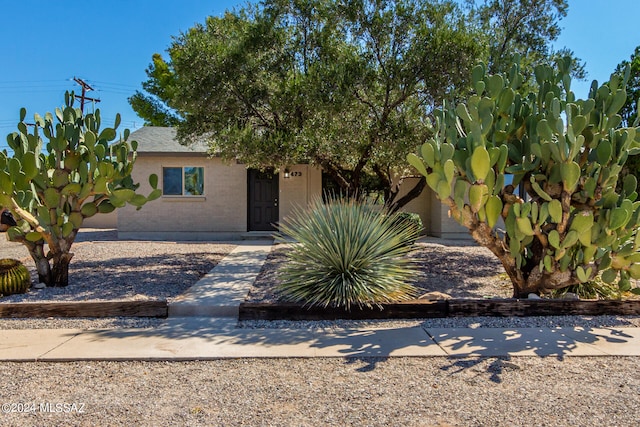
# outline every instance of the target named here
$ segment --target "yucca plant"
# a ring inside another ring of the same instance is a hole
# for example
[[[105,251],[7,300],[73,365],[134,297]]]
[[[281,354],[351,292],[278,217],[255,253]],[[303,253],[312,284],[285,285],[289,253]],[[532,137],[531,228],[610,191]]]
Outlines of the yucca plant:
[[[395,221],[405,222],[404,223],[403,227],[415,227],[416,231],[415,239],[410,243],[415,243],[415,242],[424,229],[421,217],[417,213],[407,212],[397,212],[394,222]]]
[[[399,220],[397,215],[390,215],[386,211],[371,207],[358,200],[331,198],[325,203],[317,197],[306,210],[298,209],[279,226],[278,240],[285,241],[292,239],[296,242],[288,256],[288,261],[279,273],[281,280],[280,288],[285,299],[295,302],[302,302],[308,306],[341,307],[350,310],[352,306],[381,307],[382,303],[402,301],[414,298],[416,291],[410,282],[416,273],[413,265],[405,255],[410,252],[419,231],[405,220]]]

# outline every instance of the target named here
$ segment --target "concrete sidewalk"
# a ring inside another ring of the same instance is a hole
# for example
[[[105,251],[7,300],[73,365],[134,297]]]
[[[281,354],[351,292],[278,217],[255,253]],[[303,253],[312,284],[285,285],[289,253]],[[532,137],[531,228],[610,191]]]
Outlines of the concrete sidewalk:
[[[343,329],[238,329],[235,320],[194,317],[169,318],[164,326],[153,329],[59,330],[6,330],[0,332],[0,360],[11,361],[131,360],[199,360],[248,357],[254,358],[325,357],[386,357],[549,356],[561,358],[575,356],[640,356],[640,328],[605,328],[586,330],[579,328],[522,328],[514,329],[492,328],[477,328],[445,329],[422,327]]]
[[[238,304],[244,299],[272,246],[262,241],[242,243],[208,274],[170,306],[168,319],[159,327],[152,329],[120,329],[88,330],[72,329],[8,330],[0,331],[0,360],[9,361],[132,360],[199,360],[247,357],[391,357],[542,356],[566,357],[573,356],[640,356],[640,328],[431,328],[426,320],[423,326],[384,328],[338,329],[242,329],[237,327]]]

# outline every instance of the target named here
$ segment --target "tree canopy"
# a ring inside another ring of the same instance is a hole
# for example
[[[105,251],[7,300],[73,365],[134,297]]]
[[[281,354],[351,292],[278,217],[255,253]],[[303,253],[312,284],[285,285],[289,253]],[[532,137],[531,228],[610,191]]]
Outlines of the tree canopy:
[[[384,190],[385,202],[396,209],[422,191],[424,179],[405,198],[397,199],[398,185],[408,171],[404,166],[404,157],[417,144],[430,135],[426,120],[436,105],[468,92],[470,69],[481,60],[493,55],[496,62],[523,49],[543,52],[557,35],[557,21],[566,10],[565,0],[538,2],[489,2],[482,11],[486,14],[467,14],[453,1],[375,0],[267,0],[258,6],[251,5],[220,17],[212,17],[176,37],[168,50],[168,61],[156,54],[147,71],[149,78],[142,86],[146,93],[138,92],[130,100],[132,107],[148,124],[178,126],[178,137],[184,141],[207,137],[213,151],[226,158],[239,160],[251,167],[263,168],[304,162],[319,165],[344,192],[362,192],[363,183],[373,176]],[[534,11],[545,27],[524,40],[509,33],[503,37],[504,48],[497,50],[498,39],[487,49],[487,36],[482,32],[494,17],[513,18],[508,14],[515,8],[520,15]]]
[[[567,14],[569,9],[567,0],[482,0],[467,0],[466,4],[472,19],[479,26],[488,46],[488,55],[485,61],[489,72],[498,73],[509,69],[516,54],[518,61],[521,65],[525,81],[532,77],[533,68],[537,64],[562,60],[567,57],[571,57],[571,73],[573,78],[582,79],[586,77],[584,65],[567,47],[554,51],[550,43],[557,40],[561,32],[560,22]],[[522,91],[529,89],[529,85],[524,85]]]

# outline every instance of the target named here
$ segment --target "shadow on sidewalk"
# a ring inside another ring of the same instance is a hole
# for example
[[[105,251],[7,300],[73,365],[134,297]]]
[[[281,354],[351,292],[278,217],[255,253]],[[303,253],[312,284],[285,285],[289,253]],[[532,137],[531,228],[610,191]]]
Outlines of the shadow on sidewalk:
[[[576,328],[525,328],[503,329],[481,328],[472,330],[458,329],[438,329],[428,330],[430,336],[451,354],[450,363],[441,367],[442,371],[450,371],[451,376],[465,370],[478,368],[486,363],[486,372],[490,375],[489,380],[496,383],[502,382],[501,374],[510,369],[518,369],[517,356],[554,357],[561,362],[568,356],[598,356],[609,355],[605,350],[617,344],[628,344],[639,339],[618,328]]]
[[[362,372],[370,371],[390,357],[418,357],[435,356],[446,357],[449,362],[440,369],[453,373],[478,366],[473,360],[484,360],[495,357],[496,361],[486,366],[492,382],[499,382],[502,371],[511,367],[507,362],[515,356],[554,357],[561,361],[568,356],[605,356],[619,353],[615,347],[619,344],[631,344],[640,342],[640,332],[634,336],[618,328],[493,328],[425,329],[421,327],[407,327],[359,329],[322,328],[308,329],[238,329],[234,320],[226,319],[210,320],[206,323],[187,318],[172,318],[167,324],[155,329],[133,330],[101,330],[88,332],[92,342],[115,339],[131,340],[156,338],[174,341],[175,348],[190,348],[202,345],[213,349],[211,357],[218,357],[215,352],[222,348],[222,357],[228,357],[228,352],[244,357],[344,357],[348,362],[365,361],[367,365],[358,369]]]

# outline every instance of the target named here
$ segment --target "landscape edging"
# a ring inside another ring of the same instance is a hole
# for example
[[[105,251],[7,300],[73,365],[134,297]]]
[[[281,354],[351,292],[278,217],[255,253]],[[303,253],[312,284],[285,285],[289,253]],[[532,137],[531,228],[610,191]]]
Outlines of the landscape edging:
[[[288,303],[258,303],[242,302],[239,307],[239,320],[332,320],[401,319],[485,316],[498,317],[554,316],[567,315],[640,315],[640,300],[568,300],[528,299],[451,299],[449,300],[414,300],[400,303],[384,304],[380,307],[364,308],[355,307],[350,311],[341,308],[327,307],[309,307],[302,304]],[[148,300],[144,301],[80,301],[0,303],[0,318],[92,317],[147,317],[164,318],[168,317],[168,304],[166,300]]]
[[[168,314],[168,304],[166,300],[122,301],[68,301],[5,303],[0,303],[0,318],[36,318],[59,317],[93,317],[97,318],[110,317],[147,317],[166,318]]]
[[[640,300],[558,300],[536,299],[452,299],[448,300],[417,300],[399,303],[383,304],[379,307],[356,307],[349,311],[342,308],[328,307],[309,307],[302,304],[288,303],[258,303],[242,302],[239,308],[239,320],[328,320],[401,319],[487,316],[496,317],[554,316],[565,315],[640,315]]]

